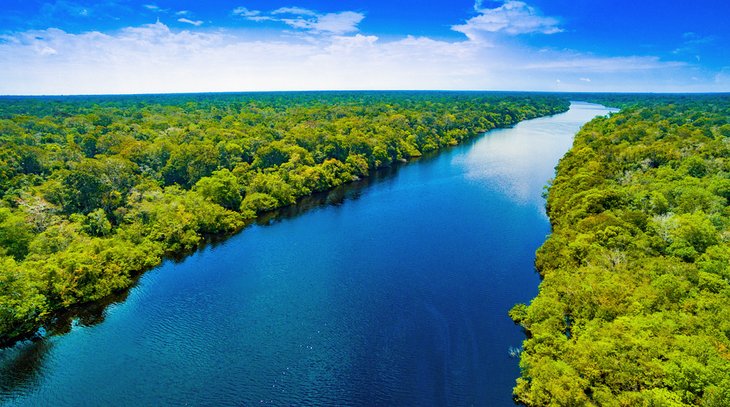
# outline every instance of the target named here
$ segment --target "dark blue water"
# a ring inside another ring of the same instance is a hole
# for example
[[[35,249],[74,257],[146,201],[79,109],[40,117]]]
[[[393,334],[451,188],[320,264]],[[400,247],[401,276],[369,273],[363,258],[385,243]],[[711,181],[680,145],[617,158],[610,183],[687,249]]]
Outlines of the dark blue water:
[[[509,347],[519,347],[524,333],[508,319],[507,312],[516,302],[527,302],[536,294],[539,279],[533,268],[534,253],[549,231],[541,192],[559,158],[566,152],[578,127],[593,117],[608,113],[602,106],[574,103],[568,113],[521,123],[514,128],[493,131],[471,143],[407,165],[362,184],[334,191],[327,199],[336,204],[322,205],[297,216],[283,216],[270,224],[251,227],[220,245],[204,249],[178,263],[170,261],[144,275],[125,301],[108,307],[95,325],[79,320],[69,333],[0,351],[0,400],[9,405],[361,405],[511,405],[511,390],[518,375],[518,360],[509,356]]]

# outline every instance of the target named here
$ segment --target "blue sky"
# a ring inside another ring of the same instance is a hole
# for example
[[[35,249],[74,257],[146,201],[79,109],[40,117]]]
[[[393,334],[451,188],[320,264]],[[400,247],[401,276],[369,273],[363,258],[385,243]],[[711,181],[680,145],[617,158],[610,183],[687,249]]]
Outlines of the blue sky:
[[[0,94],[69,94],[334,89],[444,89],[578,91],[730,91],[730,2],[725,0],[661,1],[528,0],[524,1],[424,0],[354,1],[347,0],[141,1],[111,0],[2,0],[0,7]]]

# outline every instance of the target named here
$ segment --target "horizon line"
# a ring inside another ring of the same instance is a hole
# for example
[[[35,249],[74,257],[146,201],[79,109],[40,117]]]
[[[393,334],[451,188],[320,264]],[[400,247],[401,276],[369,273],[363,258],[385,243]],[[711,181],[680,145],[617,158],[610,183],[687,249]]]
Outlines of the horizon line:
[[[623,94],[634,95],[730,95],[730,91],[584,91],[524,90],[444,89],[311,89],[307,90],[254,90],[232,91],[201,91],[179,92],[155,92],[133,93],[89,93],[67,94],[1,94],[0,98],[7,98],[18,97],[22,98],[49,97],[68,97],[141,96],[191,95],[222,95],[245,94],[290,93],[331,93],[340,92],[359,93],[412,92],[421,92],[426,93],[430,92],[475,93],[532,93],[555,94],[608,94],[619,95]]]

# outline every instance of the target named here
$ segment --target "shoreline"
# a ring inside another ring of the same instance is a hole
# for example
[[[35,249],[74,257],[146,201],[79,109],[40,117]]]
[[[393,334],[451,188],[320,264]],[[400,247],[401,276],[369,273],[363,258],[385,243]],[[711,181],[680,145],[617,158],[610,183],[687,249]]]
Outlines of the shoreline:
[[[145,273],[160,266],[167,261],[180,261],[208,246],[227,240],[231,237],[243,232],[253,224],[269,223],[278,219],[295,216],[327,203],[330,195],[353,187],[357,190],[366,187],[383,175],[390,176],[397,173],[399,167],[417,161],[436,157],[444,151],[465,145],[487,134],[492,130],[510,128],[523,121],[548,117],[567,112],[570,108],[569,104],[565,109],[541,116],[532,117],[485,131],[478,131],[466,137],[456,144],[448,145],[404,161],[395,161],[370,171],[367,176],[334,187],[324,191],[319,191],[297,198],[295,203],[256,214],[255,218],[247,220],[241,227],[232,232],[210,235],[201,235],[202,241],[194,247],[163,255],[156,264],[141,269],[129,271],[129,284],[100,299],[72,304],[71,306],[55,310],[22,334],[0,341],[0,349],[13,347],[20,342],[28,340],[32,341],[43,340],[45,337],[68,332],[73,320],[91,310],[92,320],[103,321],[103,312],[110,305],[123,301]]]

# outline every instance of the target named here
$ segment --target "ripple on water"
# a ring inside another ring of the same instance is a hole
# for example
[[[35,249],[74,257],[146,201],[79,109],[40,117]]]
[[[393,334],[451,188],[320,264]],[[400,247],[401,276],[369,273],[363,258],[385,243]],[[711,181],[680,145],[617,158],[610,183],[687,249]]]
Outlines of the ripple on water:
[[[540,192],[580,122],[605,111],[575,105],[569,114],[523,123],[512,129],[495,131],[473,143],[443,152],[440,156],[401,167],[397,172],[349,196],[358,196],[342,205],[321,207],[267,226],[254,226],[214,248],[203,249],[179,263],[168,262],[144,275],[125,301],[108,309],[102,323],[74,328],[69,334],[0,351],[0,400],[11,405],[396,405],[512,405],[511,390],[518,373],[517,360],[507,356],[507,349],[520,343],[524,334],[505,315],[514,303],[527,301],[535,294],[539,279],[533,269],[533,254],[549,230]]]

